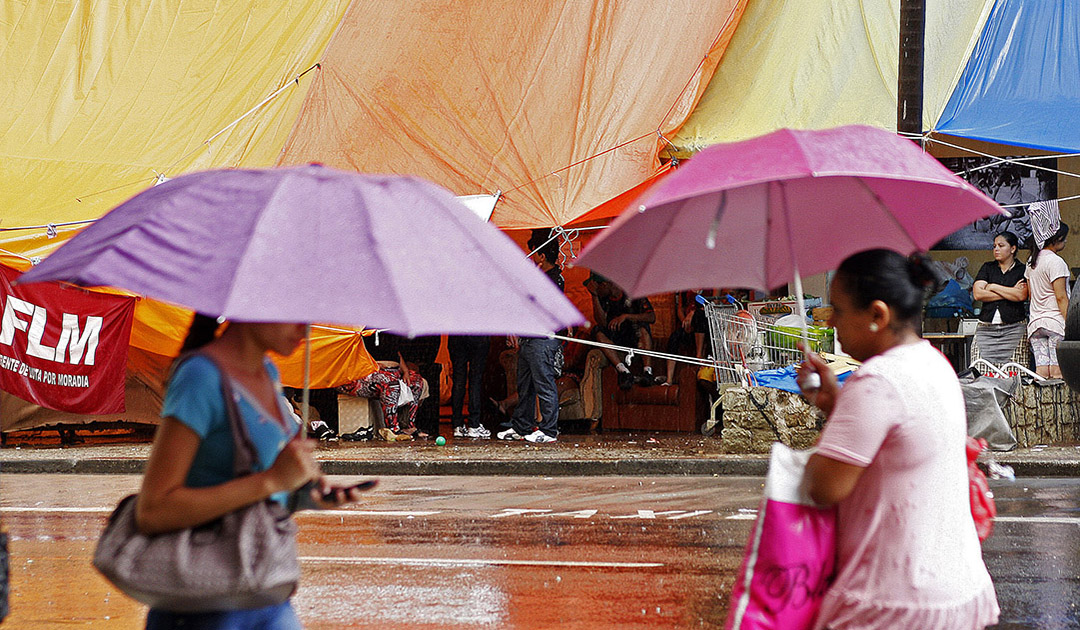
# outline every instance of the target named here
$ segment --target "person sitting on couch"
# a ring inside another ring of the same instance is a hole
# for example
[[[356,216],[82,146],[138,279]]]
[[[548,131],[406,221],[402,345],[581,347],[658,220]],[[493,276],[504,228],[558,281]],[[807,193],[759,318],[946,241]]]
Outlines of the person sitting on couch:
[[[418,372],[409,368],[400,353],[401,337],[384,332],[363,336],[365,347],[379,367],[377,371],[338,387],[339,393],[370,398],[378,398],[383,416],[385,427],[378,431],[379,438],[388,441],[408,441],[414,438],[425,439],[430,436],[415,427],[418,405],[423,393],[423,380]]]
[[[611,281],[593,271],[584,284],[592,295],[595,323],[592,334],[597,342],[624,347],[652,350],[652,338],[649,325],[656,321],[656,314],[650,301],[646,298],[630,299],[622,289]],[[634,378],[623,359],[627,353],[608,348],[601,349],[618,372],[619,388],[628,389],[634,384]],[[654,383],[650,356],[643,359],[644,374],[640,382],[646,386]]]

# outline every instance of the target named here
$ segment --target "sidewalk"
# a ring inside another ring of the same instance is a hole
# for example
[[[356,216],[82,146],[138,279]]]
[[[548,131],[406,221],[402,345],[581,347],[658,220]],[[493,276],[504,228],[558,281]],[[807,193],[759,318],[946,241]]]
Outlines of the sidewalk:
[[[729,475],[764,476],[768,456],[725,454],[719,437],[651,433],[610,433],[601,435],[563,434],[555,444],[536,445],[520,442],[457,440],[437,447],[432,440],[407,443],[361,442],[332,442],[319,444],[317,456],[327,474],[375,476],[412,475],[646,476],[669,475]],[[137,474],[141,471],[149,452],[149,443],[27,447],[8,446],[0,450],[0,472],[20,474],[47,473],[107,474]],[[984,453],[980,461],[991,459],[1014,468],[1016,476],[1080,477],[1080,445],[1022,449],[1006,453]]]

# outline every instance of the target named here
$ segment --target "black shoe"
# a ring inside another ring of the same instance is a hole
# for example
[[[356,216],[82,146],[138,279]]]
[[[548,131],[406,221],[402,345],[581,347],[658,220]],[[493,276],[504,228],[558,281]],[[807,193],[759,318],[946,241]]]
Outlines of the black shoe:
[[[344,441],[371,441],[374,437],[374,427],[362,427],[351,433],[347,433],[340,436],[340,439]]]
[[[316,438],[321,441],[336,441],[338,438],[337,434],[324,422],[320,420],[316,420],[309,423],[309,435]]]
[[[644,374],[636,377],[635,376],[634,383],[638,385],[647,387],[651,386],[655,384],[655,378],[650,374]]]
[[[620,389],[627,390],[631,389],[634,383],[635,379],[631,373],[627,372],[621,372],[621,370],[618,374],[618,385]]]

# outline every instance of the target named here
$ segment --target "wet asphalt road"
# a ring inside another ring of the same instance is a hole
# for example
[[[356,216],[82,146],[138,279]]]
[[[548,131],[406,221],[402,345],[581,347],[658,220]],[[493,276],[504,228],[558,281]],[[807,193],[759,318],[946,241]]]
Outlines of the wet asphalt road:
[[[388,477],[361,504],[345,510],[302,514],[300,544],[305,577],[294,603],[307,628],[679,628],[722,627],[730,593],[761,488],[761,479],[740,477],[572,478]],[[139,628],[145,611],[98,577],[88,560],[111,505],[139,484],[135,476],[9,475],[0,476],[0,518],[12,538],[12,613],[4,628]],[[1003,609],[1001,628],[1080,628],[1080,479],[1022,479],[1013,483],[995,482],[1000,520],[984,551]]]

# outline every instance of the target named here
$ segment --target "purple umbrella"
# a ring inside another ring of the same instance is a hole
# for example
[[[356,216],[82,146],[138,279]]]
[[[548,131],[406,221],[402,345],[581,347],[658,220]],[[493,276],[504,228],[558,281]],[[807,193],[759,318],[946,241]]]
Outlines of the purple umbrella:
[[[19,279],[21,283],[55,280],[90,286],[112,286],[181,305],[199,312],[241,321],[319,322],[385,329],[412,336],[443,333],[540,335],[583,322],[583,316],[506,235],[478,218],[449,192],[420,178],[355,174],[313,165],[261,170],[217,170],[181,176],[140,193],[101,218]]]
[[[889,248],[905,254],[930,248],[937,240],[969,223],[1004,211],[982,192],[958,177],[910,141],[883,130],[866,126],[849,126],[820,131],[781,130],[754,139],[708,147],[643,195],[641,202],[622,214],[587,247],[576,263],[606,275],[634,296],[721,285],[769,290],[793,281],[802,312],[801,273],[814,274],[835,269],[846,256],[869,248]]]

